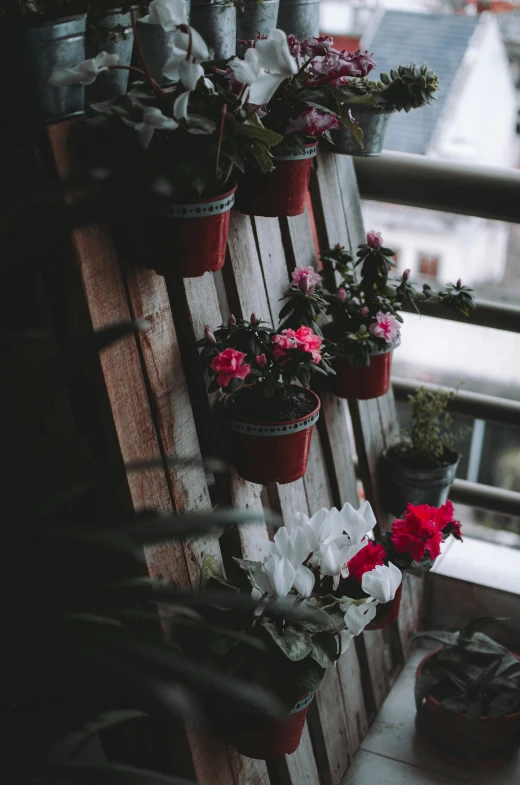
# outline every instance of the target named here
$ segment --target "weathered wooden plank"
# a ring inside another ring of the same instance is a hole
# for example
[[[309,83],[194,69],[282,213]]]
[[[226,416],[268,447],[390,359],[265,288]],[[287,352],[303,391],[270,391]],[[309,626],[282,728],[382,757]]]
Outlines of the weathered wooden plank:
[[[285,756],[285,760],[281,767],[281,774],[285,770],[288,776],[283,778],[287,785],[319,785],[320,781],[317,764],[315,759],[307,723],[306,724],[303,731],[301,744],[297,751],[291,755]]]
[[[367,714],[364,701],[361,670],[356,652],[355,646],[351,645],[337,663],[337,670],[341,687],[340,694],[342,695],[347,723],[348,741],[348,763],[352,760],[368,730]]]
[[[259,263],[258,253],[255,241],[251,218],[233,210],[230,223],[228,246],[231,265],[227,265],[224,269],[224,278],[230,304],[237,301],[242,318],[249,319],[251,313],[255,313],[257,317],[267,321],[270,315],[270,311],[261,267]]]

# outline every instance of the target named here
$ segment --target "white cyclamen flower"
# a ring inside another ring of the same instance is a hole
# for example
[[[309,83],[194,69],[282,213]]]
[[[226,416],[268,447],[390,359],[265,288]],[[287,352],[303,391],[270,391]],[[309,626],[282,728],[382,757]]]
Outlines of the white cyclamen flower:
[[[295,571],[295,576],[293,582],[293,587],[301,597],[309,597],[313,590],[315,581],[314,573],[301,563],[309,556],[311,550],[308,541],[302,529],[297,529],[291,532],[285,527],[281,527],[276,533],[274,537],[274,542],[268,544],[270,553],[278,557],[287,559],[292,565]]]
[[[179,25],[188,23],[185,0],[152,0],[149,6],[149,14],[141,18],[139,22],[161,25],[166,32],[173,32]]]
[[[175,120],[185,120],[188,132],[196,135],[213,133],[216,129],[216,125],[214,121],[197,114],[189,115],[188,110],[190,91],[188,90],[183,93],[175,100],[173,110]]]
[[[258,587],[264,592],[275,595],[278,597],[285,597],[292,589],[296,573],[294,568],[287,558],[274,555],[270,555],[264,563],[258,563],[254,573],[254,580]]]
[[[363,591],[381,603],[387,603],[394,599],[396,592],[402,581],[402,572],[392,562],[388,566],[380,565],[371,570],[363,574],[361,584]]]
[[[119,64],[119,56],[102,51],[94,58],[86,60],[71,68],[65,68],[55,67],[48,81],[50,85],[56,87],[63,87],[75,84],[89,85],[94,83],[100,73],[107,70],[111,67]]]
[[[297,73],[297,65],[289,50],[286,34],[280,30],[272,30],[267,39],[256,41],[254,47],[247,50],[243,60],[236,57],[231,60],[229,64],[237,80],[242,83],[249,86],[249,100],[253,105],[261,106],[269,102],[276,90],[285,79]]]
[[[351,544],[356,544],[361,542],[372,530],[376,524],[376,519],[368,501],[364,501],[357,511],[348,503],[344,505],[340,512],[344,531],[349,537]]]
[[[340,632],[341,655],[347,650],[354,637],[360,634],[375,616],[377,603],[370,600],[359,605],[351,604],[347,610],[344,618],[347,629]]]
[[[204,76],[204,69],[200,64],[209,59],[209,52],[206,44],[198,32],[190,27],[190,34],[177,30],[173,33],[171,38],[172,50],[171,54],[163,68],[163,74],[170,80],[174,82],[180,81],[189,90],[193,90],[200,78]]]
[[[158,108],[152,107],[147,107],[143,113],[143,120],[139,123],[134,123],[124,118],[122,119],[128,126],[133,127],[138,134],[141,145],[144,149],[148,148],[156,130],[167,130],[169,131],[178,129],[178,124],[174,119],[166,117]]]

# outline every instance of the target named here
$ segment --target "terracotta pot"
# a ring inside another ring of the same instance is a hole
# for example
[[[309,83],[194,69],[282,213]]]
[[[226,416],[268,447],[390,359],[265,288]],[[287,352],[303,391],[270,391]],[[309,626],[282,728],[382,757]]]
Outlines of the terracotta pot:
[[[399,340],[392,344],[385,350],[370,355],[370,364],[359,368],[355,368],[348,357],[336,357],[330,362],[337,375],[328,377],[331,391],[340,398],[366,400],[380,397],[389,391],[391,380],[391,371],[393,350],[400,344]]]
[[[231,460],[239,475],[249,481],[264,485],[270,482],[277,482],[281,484],[291,483],[303,477],[307,469],[313,426],[318,420],[321,401],[315,394],[309,391],[316,401],[316,405],[312,412],[300,418],[283,422],[262,422],[236,417],[228,419],[228,426],[231,430]]]
[[[383,629],[397,620],[399,615],[402,592],[402,581],[397,590],[393,600],[387,603],[377,605],[376,615],[373,622],[368,625],[364,630],[378,630]]]
[[[296,751],[300,743],[309,705],[314,697],[314,693],[309,693],[299,699],[292,711],[286,717],[276,717],[248,712],[242,712],[234,717],[233,727],[228,731],[228,739],[237,750],[241,754],[251,758],[265,760],[273,760]]]
[[[210,271],[217,271],[224,265],[231,207],[233,206],[235,187],[223,195],[188,204],[167,204],[159,206],[154,212],[147,213],[139,223],[143,247],[139,254],[141,262],[147,267],[166,277],[188,278],[199,277]]]
[[[467,758],[468,731],[466,714],[453,715],[445,710],[437,699],[428,694],[416,718],[419,740],[437,757],[459,767],[468,767],[470,764]],[[477,738],[477,758],[475,768],[491,768],[497,766],[513,754],[520,746],[520,711],[494,720],[481,716]],[[425,663],[441,650],[440,649],[427,655],[419,664],[417,671],[417,679],[421,674]]]
[[[274,156],[275,169],[271,173],[265,174],[256,169],[249,170],[246,175],[237,195],[237,206],[243,214],[268,217],[291,216],[302,215],[305,211],[307,194],[312,165],[312,159],[316,156],[317,144],[306,145],[306,153],[298,156]]]

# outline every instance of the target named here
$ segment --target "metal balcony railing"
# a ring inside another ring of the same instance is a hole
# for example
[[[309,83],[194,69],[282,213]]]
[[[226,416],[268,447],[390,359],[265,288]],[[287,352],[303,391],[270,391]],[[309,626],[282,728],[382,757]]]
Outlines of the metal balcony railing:
[[[380,158],[353,158],[361,197],[367,199],[405,205],[520,224],[520,171],[447,162],[410,154],[384,152]],[[520,403],[516,401],[467,391],[460,391],[448,407],[452,412],[473,417],[476,423],[492,422],[520,428]],[[520,518],[520,493],[457,478],[452,487],[450,497],[454,501],[470,506]],[[469,318],[459,317],[447,310],[427,303],[421,303],[421,313],[428,316],[520,333],[520,307],[479,300],[476,309]],[[396,398],[402,401],[419,386],[435,389],[448,389],[413,380],[394,378],[393,385]]]

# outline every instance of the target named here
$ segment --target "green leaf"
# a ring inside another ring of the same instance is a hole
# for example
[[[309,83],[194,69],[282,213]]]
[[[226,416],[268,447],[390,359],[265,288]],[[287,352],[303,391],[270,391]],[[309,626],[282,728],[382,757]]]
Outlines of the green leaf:
[[[311,658],[317,662],[322,668],[326,669],[333,666],[338,657],[339,650],[340,645],[338,636],[333,635],[329,633],[320,633],[313,636],[311,643],[311,650],[310,654]]]
[[[276,625],[266,619],[262,619],[259,623],[268,634],[271,639],[288,659],[295,662],[300,661],[307,657],[311,651],[312,647],[312,640],[310,635],[303,630],[298,630],[292,627],[287,627],[283,633],[279,632]]]
[[[214,580],[218,582],[227,585],[227,581],[220,565],[212,556],[205,556],[203,564],[201,578],[201,588],[205,590],[210,580]]]
[[[362,149],[364,147],[363,140],[364,137],[363,132],[359,125],[353,121],[351,117],[350,110],[346,104],[341,107],[341,112],[340,119],[341,123],[349,129]]]

